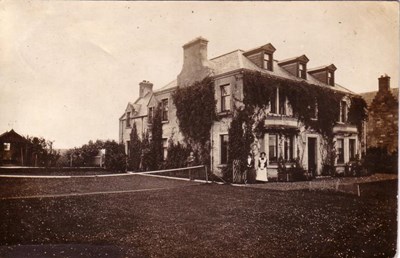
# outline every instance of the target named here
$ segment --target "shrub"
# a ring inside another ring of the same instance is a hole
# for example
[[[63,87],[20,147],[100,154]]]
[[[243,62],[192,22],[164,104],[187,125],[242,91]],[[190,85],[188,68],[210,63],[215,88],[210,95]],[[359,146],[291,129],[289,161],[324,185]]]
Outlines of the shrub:
[[[108,141],[103,144],[105,145],[104,146],[106,151],[105,158],[105,165],[106,169],[116,172],[125,172],[126,170],[126,164],[127,162],[125,153],[124,146],[123,144],[119,144],[114,141]]]

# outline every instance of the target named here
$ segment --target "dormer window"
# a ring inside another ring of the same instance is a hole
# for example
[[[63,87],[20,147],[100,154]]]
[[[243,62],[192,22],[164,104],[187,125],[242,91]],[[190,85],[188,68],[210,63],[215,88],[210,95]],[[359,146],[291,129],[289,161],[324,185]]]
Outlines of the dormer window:
[[[263,67],[265,69],[271,71],[273,70],[272,55],[273,54],[265,53],[264,52]]]
[[[327,77],[328,77],[327,84],[333,86],[334,84],[334,79],[333,72],[329,71],[328,70]]]
[[[302,63],[300,63],[299,66],[299,72],[298,77],[305,79],[306,79],[306,65]]]
[[[296,57],[287,59],[279,61],[278,64],[280,66],[293,76],[296,76],[300,78],[307,79],[307,64],[310,60],[304,55]]]
[[[332,63],[331,65],[316,67],[317,68],[308,69],[308,73],[313,76],[313,77],[319,81],[328,85],[333,86],[335,85],[335,76],[334,74],[337,69]]]

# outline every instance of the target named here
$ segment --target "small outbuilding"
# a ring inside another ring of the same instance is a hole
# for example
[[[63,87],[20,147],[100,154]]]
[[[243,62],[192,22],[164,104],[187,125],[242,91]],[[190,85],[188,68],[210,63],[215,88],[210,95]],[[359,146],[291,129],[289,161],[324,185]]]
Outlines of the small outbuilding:
[[[24,137],[15,132],[12,128],[11,130],[0,135],[0,165],[8,165],[23,166],[27,164],[28,149],[29,141]]]

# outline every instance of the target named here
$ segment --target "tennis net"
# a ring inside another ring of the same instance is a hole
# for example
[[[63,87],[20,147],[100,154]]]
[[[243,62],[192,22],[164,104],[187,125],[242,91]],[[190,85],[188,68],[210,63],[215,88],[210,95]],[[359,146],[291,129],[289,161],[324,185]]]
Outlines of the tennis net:
[[[139,175],[157,177],[164,178],[179,179],[193,181],[203,181],[208,182],[207,166],[203,165],[188,167],[179,168],[167,169],[163,170],[151,171],[142,172],[134,173]]]

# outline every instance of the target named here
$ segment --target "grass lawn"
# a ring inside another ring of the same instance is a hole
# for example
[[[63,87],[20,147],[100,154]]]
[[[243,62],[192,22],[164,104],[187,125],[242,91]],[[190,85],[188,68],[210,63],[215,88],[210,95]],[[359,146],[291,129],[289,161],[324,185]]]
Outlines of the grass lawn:
[[[383,199],[358,197],[336,193],[307,191],[278,191],[210,184],[206,185],[190,185],[186,182],[171,180],[158,179],[156,183],[157,187],[175,187],[170,189],[140,192],[47,198],[17,199],[0,199],[1,210],[0,217],[0,257],[24,252],[29,253],[31,257],[48,257],[44,253],[51,257],[98,257],[203,257],[391,257],[395,256],[396,240],[396,232],[397,200],[394,196]],[[30,183],[24,179],[0,179],[0,194],[2,198],[9,196],[92,191],[105,190],[128,190],[130,186],[145,189],[150,185],[134,176],[83,179],[36,179]]]

